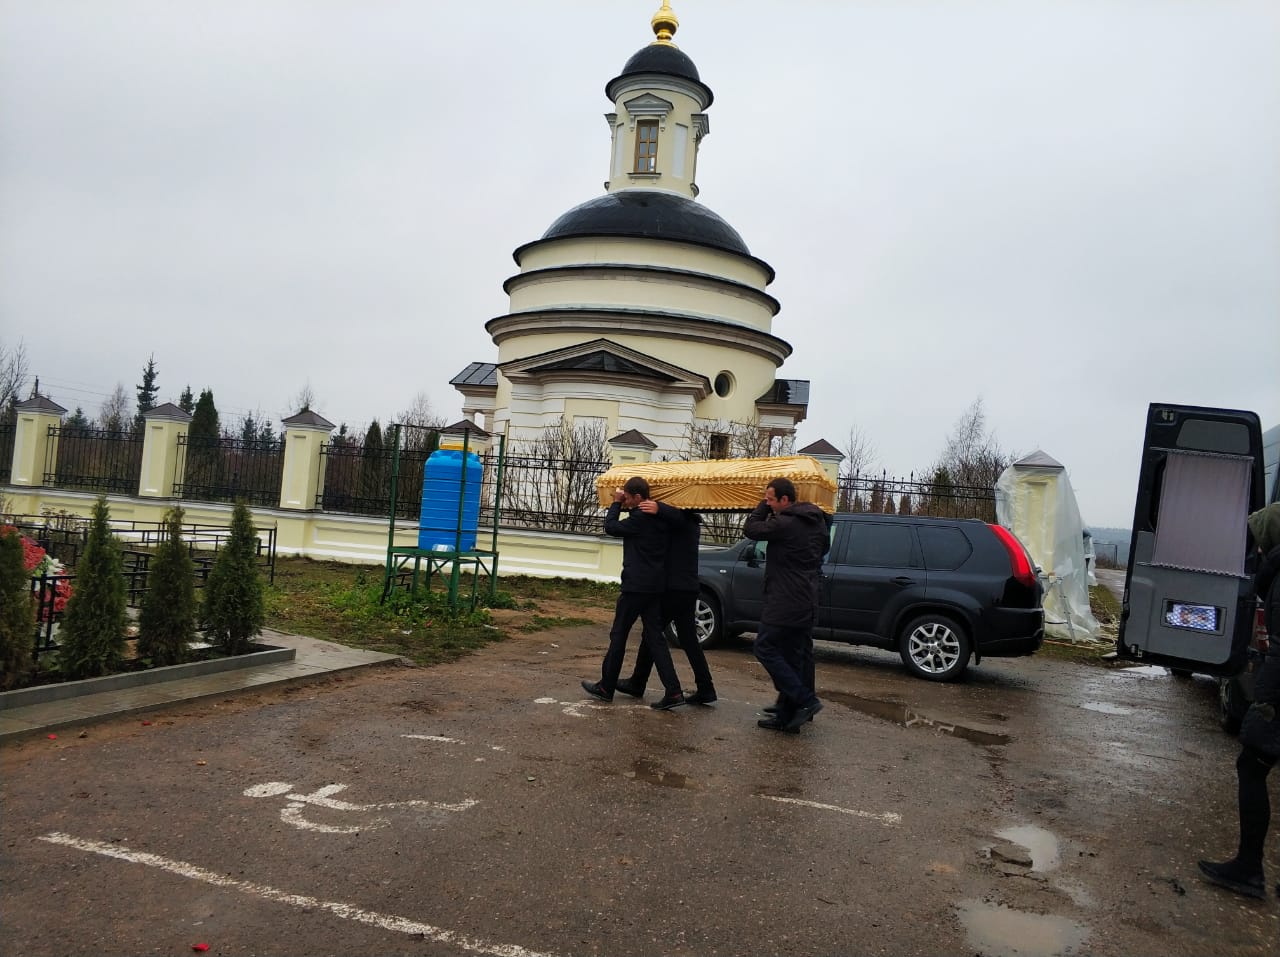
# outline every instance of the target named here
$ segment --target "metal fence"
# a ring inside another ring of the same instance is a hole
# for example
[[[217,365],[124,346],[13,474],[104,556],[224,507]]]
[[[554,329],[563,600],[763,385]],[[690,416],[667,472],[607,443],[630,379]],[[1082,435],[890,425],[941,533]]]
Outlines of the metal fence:
[[[387,516],[390,508],[392,475],[395,457],[395,449],[326,444],[321,447],[321,491],[317,494],[316,507],[328,511]],[[400,450],[396,502],[396,518],[415,519],[419,518],[426,459],[431,455],[429,450]]]
[[[144,437],[141,432],[58,426],[49,426],[43,485],[61,488],[136,495],[139,487]]]
[[[0,484],[8,484],[11,478],[12,459],[16,432],[16,423],[0,423]]]
[[[525,456],[506,456],[501,463],[502,498],[499,520],[501,526],[569,532],[601,532],[603,515],[596,490],[596,479],[613,465],[610,461],[561,459]],[[482,458],[484,468],[481,495],[481,521],[492,520],[499,471],[498,452],[491,451]]]
[[[57,648],[55,627],[61,620],[68,595],[75,591],[75,569],[87,542],[90,519],[79,516],[64,515],[52,516],[16,515],[10,524],[67,567],[66,575],[31,577],[31,587],[37,610],[37,625],[34,649],[36,655]],[[161,522],[111,521],[112,532],[120,544],[128,607],[140,608],[149,587],[150,564],[156,547],[167,537],[168,524]],[[182,534],[194,567],[195,588],[203,588],[219,552],[230,538],[230,526],[193,523],[182,525]],[[277,531],[276,527],[257,527],[257,565],[270,583],[274,583]]]
[[[278,441],[243,440],[224,437],[192,440],[189,435],[179,435],[177,473],[183,479],[173,485],[173,495],[183,499],[214,502],[243,500],[252,505],[274,507],[279,506],[284,462],[283,444]]]
[[[842,475],[837,482],[837,512],[871,512],[893,514],[910,514],[951,518],[975,518],[990,522],[996,521],[994,489],[988,487],[959,485],[916,480],[913,475],[905,479],[882,474],[878,475]]]

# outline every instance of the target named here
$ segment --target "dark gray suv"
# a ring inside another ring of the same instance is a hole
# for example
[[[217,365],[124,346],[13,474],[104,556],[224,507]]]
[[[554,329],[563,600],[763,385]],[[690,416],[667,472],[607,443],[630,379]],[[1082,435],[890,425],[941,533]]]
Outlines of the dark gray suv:
[[[831,547],[822,571],[818,620],[813,637],[897,650],[909,671],[927,680],[950,681],[962,676],[973,657],[1031,655],[1042,645],[1044,624],[1042,589],[1027,551],[1009,530],[982,521],[842,512],[834,516]],[[698,641],[706,647],[725,636],[757,631],[762,605],[767,543],[745,540],[725,549],[703,551],[700,557],[700,592],[697,608]]]

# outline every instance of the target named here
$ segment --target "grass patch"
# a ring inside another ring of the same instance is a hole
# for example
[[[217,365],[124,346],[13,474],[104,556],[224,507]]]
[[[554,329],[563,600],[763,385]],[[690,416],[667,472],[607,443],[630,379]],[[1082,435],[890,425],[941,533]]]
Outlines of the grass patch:
[[[523,633],[533,633],[555,628],[570,627],[591,624],[591,619],[576,617],[568,617],[546,616],[534,614],[529,621],[517,626],[518,630]]]
[[[274,584],[266,589],[267,626],[280,631],[311,636],[353,647],[403,656],[424,665],[453,660],[494,641],[505,639],[507,631],[493,622],[490,607],[533,611],[527,620],[518,619],[509,626],[524,633],[589,623],[589,619],[537,615],[538,601],[554,600],[591,606],[612,605],[618,593],[617,584],[518,576],[500,579],[497,595],[490,599],[485,579],[479,586],[480,605],[473,611],[467,609],[472,584],[470,575],[462,575],[458,594],[467,600],[459,610],[450,610],[438,575],[430,592],[421,581],[417,595],[411,598],[405,590],[396,590],[381,603],[383,567],[290,557],[277,559]]]

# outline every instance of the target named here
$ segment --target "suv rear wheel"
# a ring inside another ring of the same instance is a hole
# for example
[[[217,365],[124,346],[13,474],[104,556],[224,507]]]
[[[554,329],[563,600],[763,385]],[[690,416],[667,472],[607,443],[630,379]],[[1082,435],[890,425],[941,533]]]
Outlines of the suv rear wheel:
[[[967,668],[971,655],[971,643],[963,628],[953,618],[937,613],[929,613],[917,617],[908,622],[901,632],[899,640],[899,653],[908,670],[918,677],[933,681],[946,682],[958,679]]]
[[[694,623],[699,645],[705,648],[710,647],[720,641],[724,634],[723,619],[717,599],[708,591],[704,589],[699,592],[694,608]],[[680,644],[674,623],[668,623],[665,632],[669,643],[678,647]]]

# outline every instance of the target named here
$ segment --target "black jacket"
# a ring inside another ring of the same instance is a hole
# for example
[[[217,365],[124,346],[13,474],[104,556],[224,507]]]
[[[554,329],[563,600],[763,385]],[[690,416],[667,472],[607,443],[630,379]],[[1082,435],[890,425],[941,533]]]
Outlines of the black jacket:
[[[607,535],[623,538],[623,563],[621,575],[621,588],[622,592],[647,593],[662,593],[666,588],[666,564],[668,545],[668,525],[655,515],[649,515],[637,509],[631,510],[626,521],[620,518],[621,502],[614,502],[610,506],[605,518],[604,527]]]
[[[743,533],[750,539],[768,541],[761,624],[788,627],[811,627],[815,623],[819,594],[819,576],[824,557],[830,546],[830,517],[812,503],[798,502],[775,514],[763,500],[746,521]]]
[[[698,592],[699,588],[699,548],[701,516],[697,511],[676,508],[660,502],[658,516],[666,524],[669,534],[669,546],[666,561],[666,589],[672,591]]]
[[[1255,587],[1258,598],[1262,600],[1264,609],[1264,618],[1269,638],[1268,654],[1273,655],[1280,654],[1280,648],[1275,647],[1280,643],[1280,545],[1276,545],[1267,553],[1255,575]]]

